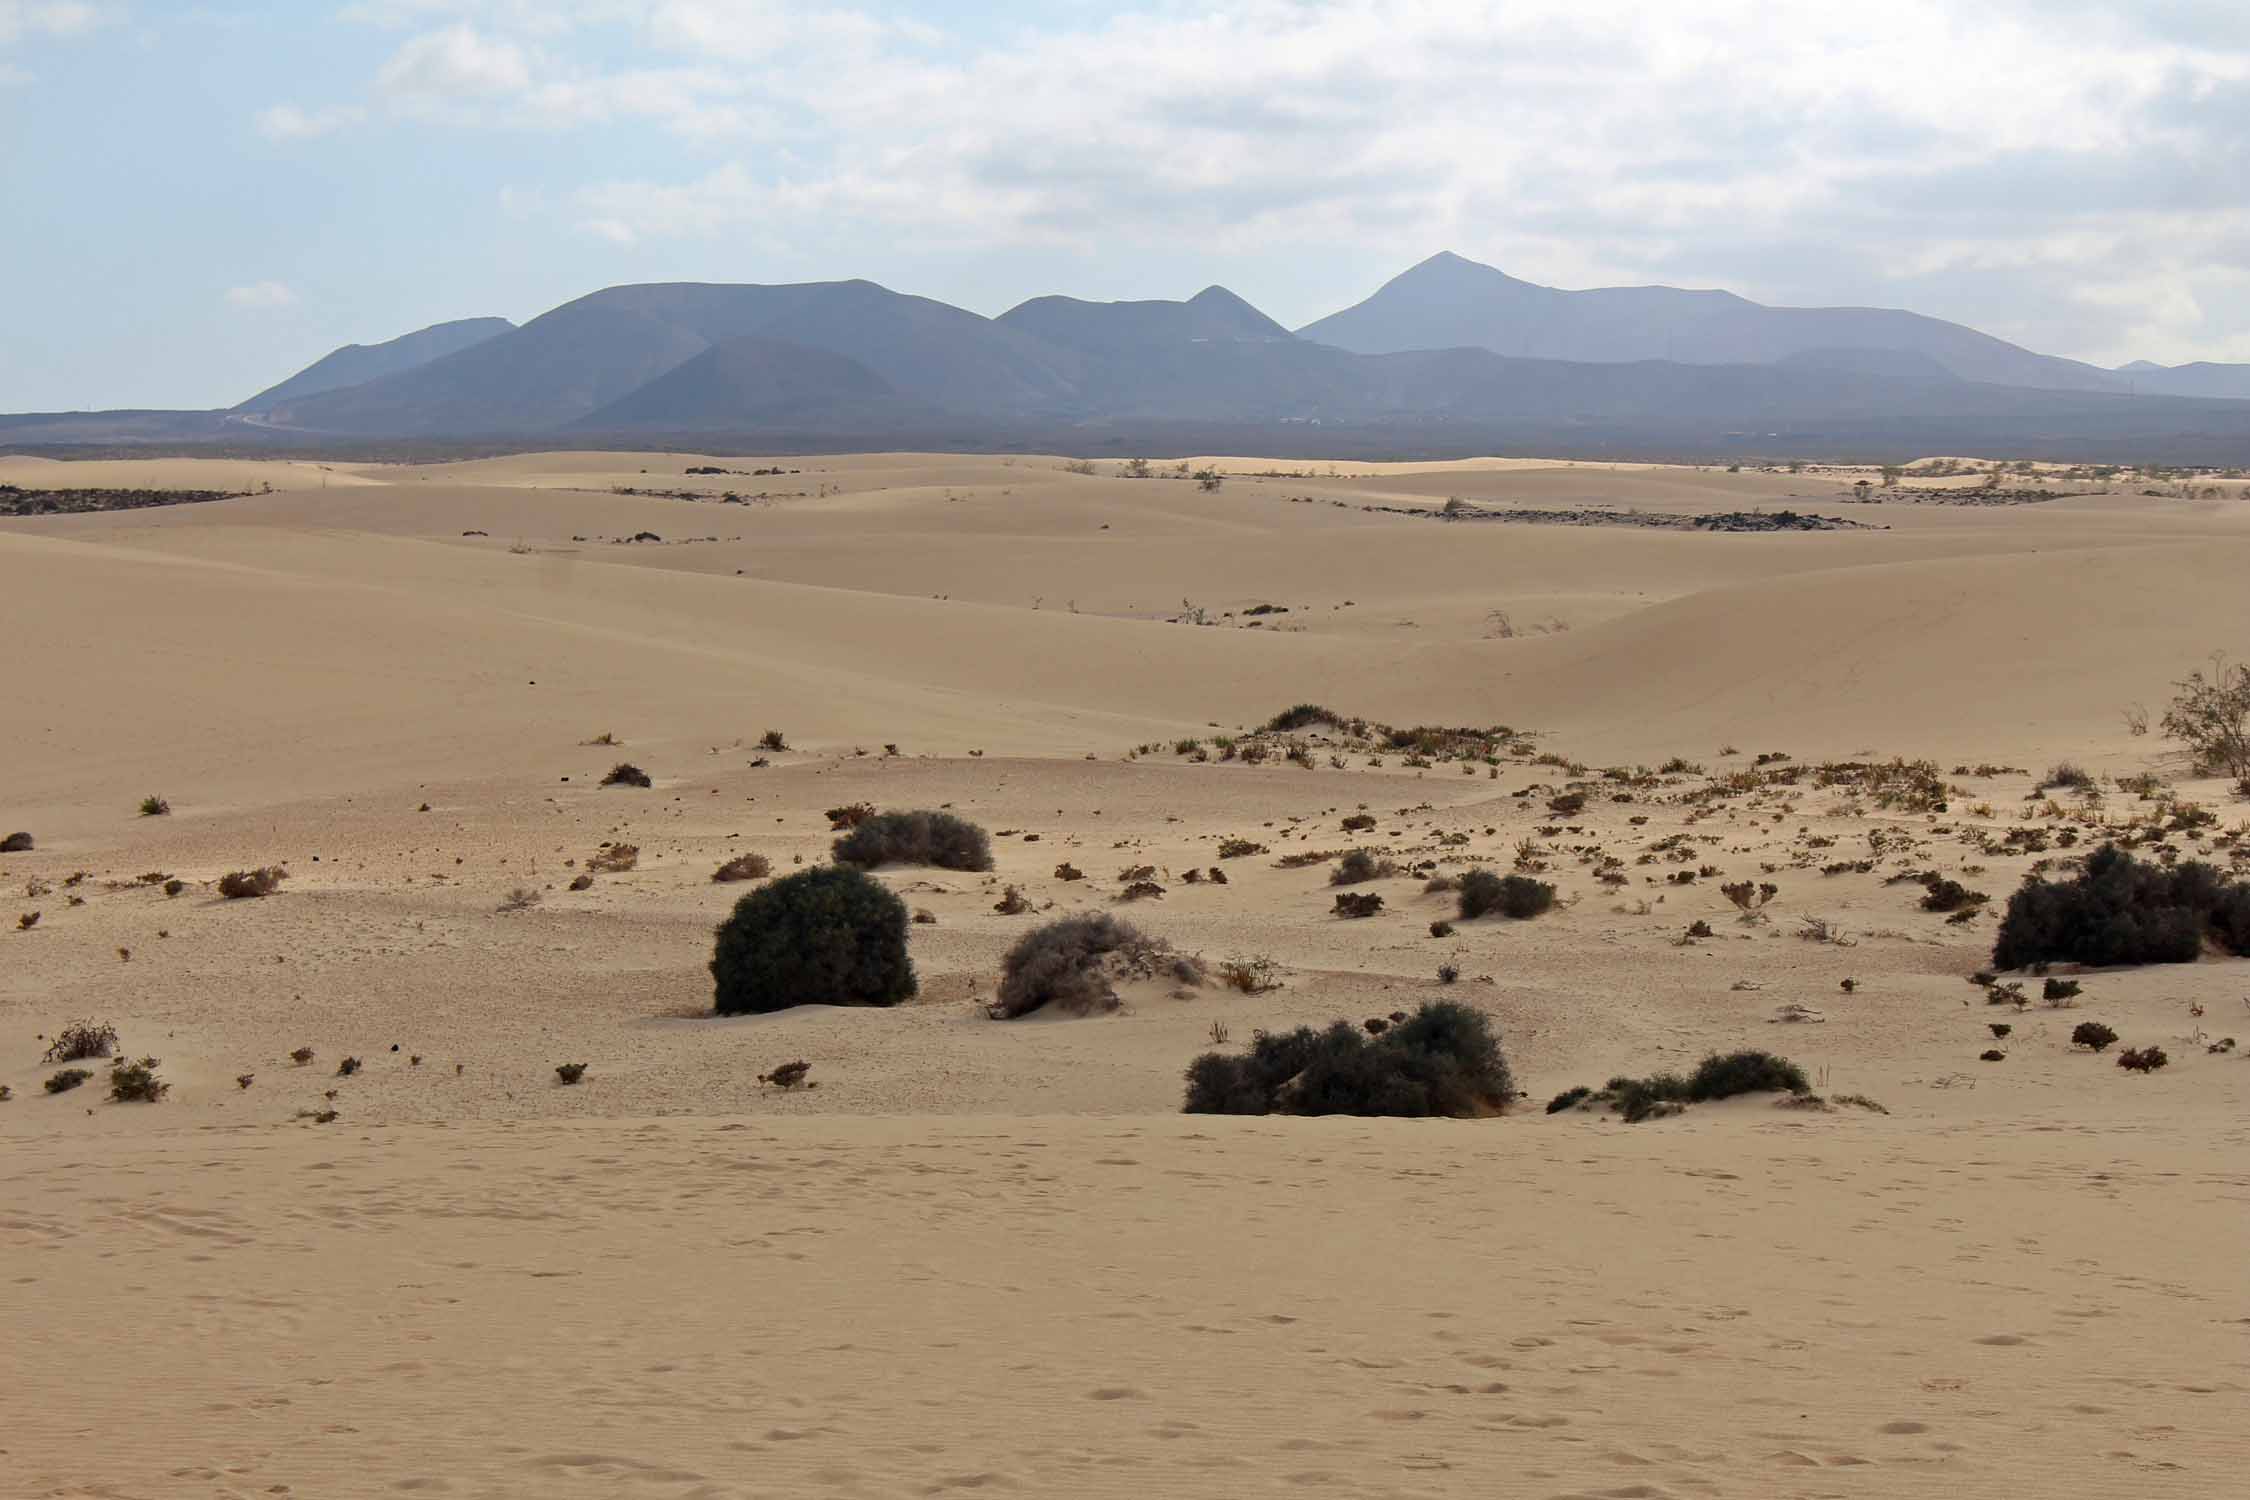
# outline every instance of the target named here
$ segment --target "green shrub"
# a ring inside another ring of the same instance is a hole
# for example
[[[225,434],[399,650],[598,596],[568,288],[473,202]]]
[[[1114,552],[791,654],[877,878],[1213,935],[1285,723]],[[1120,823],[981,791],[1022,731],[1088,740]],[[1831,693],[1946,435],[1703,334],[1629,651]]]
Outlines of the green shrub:
[[[133,1102],[153,1103],[159,1101],[171,1086],[157,1076],[158,1059],[145,1057],[133,1062],[120,1059],[113,1063],[109,1081],[111,1101],[120,1103]]]
[[[1706,1056],[1689,1080],[1690,1097],[1698,1102],[1719,1099],[1750,1092],[1807,1092],[1811,1086],[1802,1070],[1787,1060],[1763,1051],[1741,1050],[1730,1054]]]
[[[1187,1071],[1186,1113],[1332,1115],[1471,1118],[1500,1112],[1514,1096],[1507,1062],[1483,1012],[1454,1002],[1433,1002],[1372,1038],[1346,1020],[1318,1032],[1308,1026],[1283,1034],[1259,1033],[1246,1057],[1212,1053],[1196,1058]]]
[[[1495,911],[1514,919],[1530,919],[1552,909],[1556,894],[1554,885],[1521,875],[1500,876],[1489,870],[1480,868],[1467,871],[1458,878],[1459,914],[1464,919],[1473,919]]]
[[[52,1040],[43,1057],[44,1062],[63,1063],[110,1057],[119,1044],[119,1034],[114,1024],[79,1020],[62,1027]]]
[[[746,894],[716,930],[710,968],[714,981],[714,1009],[721,1014],[762,1013],[804,1004],[890,1006],[912,997],[917,987],[907,948],[908,915],[904,903],[881,883],[853,868],[823,867],[792,874]]]
[[[1342,727],[1345,722],[1341,717],[1319,705],[1299,704],[1276,715],[1265,726],[1268,731],[1278,733],[1293,732],[1319,725]]]
[[[2169,1059],[2161,1047],[2154,1044],[2137,1049],[2125,1049],[2118,1054],[2117,1063],[2121,1068],[2135,1071],[2152,1072],[2167,1065]]]
[[[1129,923],[1099,911],[1066,918],[1035,929],[1016,941],[1003,960],[1002,977],[992,1016],[1008,1020],[1050,1007],[1070,1014],[1089,1014],[1116,1009],[1120,1001],[1113,986],[1119,978],[1147,978],[1166,973],[1183,984],[1200,984],[1205,974],[1199,961],[1174,954],[1164,941],[1146,936]]]
[[[2141,863],[2112,844],[2087,857],[2082,875],[2071,881],[2050,881],[2033,876],[2011,898],[1995,942],[1993,964],[2003,970],[2043,963],[2072,962],[2093,966],[2195,962],[2207,936],[2237,956],[2250,956],[2250,883],[2227,880],[2209,864],[2188,862],[2169,869]]]
[[[1571,1088],[1555,1096],[1548,1102],[1545,1112],[1551,1114],[1569,1110],[1593,1096],[1593,1090],[1588,1086],[1580,1085]]]
[[[234,871],[222,876],[218,884],[219,894],[228,899],[248,899],[269,896],[288,876],[288,872],[280,866],[269,866],[247,871]]]
[[[987,871],[994,868],[989,837],[981,827],[945,811],[880,812],[857,825],[834,843],[833,854],[838,863],[870,869],[889,864],[913,864],[973,872]]]
[[[2070,1039],[2073,1046],[2082,1046],[2098,1053],[2118,1041],[2118,1033],[2108,1025],[2098,1022],[2088,1021],[2079,1023],[2074,1029]]]
[[[1370,850],[1362,848],[1353,850],[1345,854],[1331,873],[1329,883],[1333,886],[1356,884],[1396,874],[1396,864]]]
[[[90,1070],[79,1068],[64,1068],[47,1078],[44,1084],[45,1091],[50,1094],[58,1094],[72,1090],[80,1086],[92,1076]]]

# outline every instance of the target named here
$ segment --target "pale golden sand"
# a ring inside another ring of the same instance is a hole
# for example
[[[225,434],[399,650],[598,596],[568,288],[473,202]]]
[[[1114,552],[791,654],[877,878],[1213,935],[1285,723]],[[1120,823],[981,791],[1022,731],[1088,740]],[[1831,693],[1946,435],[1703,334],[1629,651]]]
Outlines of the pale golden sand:
[[[1,860],[1,1253],[12,1298],[0,1355],[0,1494],[1249,1495],[2223,1495],[2240,1482],[2250,1375],[2250,1062],[2204,1045],[2250,1032],[2250,962],[2093,974],[2075,1007],[1991,1008],[1963,979],[1986,959],[1993,920],[1952,926],[1882,876],[1913,863],[2004,897],[2038,855],[1973,848],[2021,827],[2093,838],[2152,807],[2112,786],[2097,806],[2024,800],[2048,764],[2159,774],[2223,821],[2174,845],[2192,857],[2246,812],[2121,719],[2215,649],[2250,641],[2250,503],[2109,494],[2010,508],[1841,504],[1849,478],[1581,465],[1337,466],[1343,476],[1193,483],[1066,474],[1059,460],[884,455],[777,462],[799,474],[685,479],[682,456],[550,454],[446,466],[0,463],[0,483],[262,487],[277,492],[169,510],[0,521],[10,732],[0,738],[0,823],[39,842]],[[707,878],[733,854],[824,858],[831,805],[954,806],[1000,836],[994,875],[886,870],[912,906],[919,1003],[709,1019],[708,929],[742,890]],[[1232,1121],[1178,1115],[1180,1070],[1212,1035],[1386,1013],[1446,994],[1491,1012],[1529,1100],[1493,1122]],[[1038,917],[992,910],[1008,883],[1054,911],[1112,907],[1122,868],[1149,863],[1168,891],[1132,919],[1206,958],[1272,956],[1280,990],[1134,993],[1120,1016],[986,1021],[1001,952]],[[1544,806],[1570,773],[1513,757],[1492,776],[1319,741],[1312,769],[1173,755],[1305,699],[1399,723],[1509,724],[1590,765],[1700,764],[1565,819]],[[1767,1046],[1891,1111],[1792,1112],[1747,1099],[1636,1127],[1538,1108],[1561,1087]],[[1569,904],[1540,920],[1427,934],[1449,899],[1393,878],[1375,920],[1334,920],[1324,868],[1277,869],[1278,855],[1370,843],[1406,859],[1509,866],[1528,837]],[[1816,510],[1889,530],[1774,536],[1434,521],[1360,508],[1444,501],[1508,506]],[[1945,814],[1888,811],[1812,785],[1689,802],[1762,751],[1966,764]],[[78,1015],[111,1020],[175,1087],[152,1108],[42,1092],[41,1034]],[[2173,1066],[2143,1079],[2067,1045],[2082,1018],[2167,1047]],[[1780,886],[1766,923],[1740,923],[1699,865]],[[292,878],[268,901],[221,902],[209,881],[277,861]],[[639,844],[639,869],[565,889],[603,840]],[[1227,834],[1271,847],[1193,886]],[[1869,856],[1869,833],[1913,841],[1866,875],[1819,866]],[[763,1089],[755,1075],[802,1056],[818,1090]],[[647,792],[593,784],[624,757],[655,775]],[[1621,890],[1593,879],[1593,848],[1625,860]],[[612,486],[697,490],[704,503],[609,494]],[[1801,940],[1806,917],[1833,921],[1850,946]],[[1694,860],[1637,857],[1681,833]]]

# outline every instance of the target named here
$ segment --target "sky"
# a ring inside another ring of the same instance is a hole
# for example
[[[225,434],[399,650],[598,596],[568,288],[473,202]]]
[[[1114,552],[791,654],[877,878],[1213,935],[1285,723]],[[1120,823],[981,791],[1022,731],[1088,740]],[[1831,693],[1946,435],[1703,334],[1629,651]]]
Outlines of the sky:
[[[1546,285],[1718,285],[1768,303],[1904,306],[2077,359],[2250,361],[2250,3],[2237,0],[1200,0],[966,0],[839,5],[761,0],[0,0],[0,411],[231,405],[332,349],[466,316],[528,317],[607,284],[659,280],[778,282],[862,277],[994,315],[1030,296],[1179,297],[1222,283],[1293,328],[1358,300],[1409,264],[1447,248]]]

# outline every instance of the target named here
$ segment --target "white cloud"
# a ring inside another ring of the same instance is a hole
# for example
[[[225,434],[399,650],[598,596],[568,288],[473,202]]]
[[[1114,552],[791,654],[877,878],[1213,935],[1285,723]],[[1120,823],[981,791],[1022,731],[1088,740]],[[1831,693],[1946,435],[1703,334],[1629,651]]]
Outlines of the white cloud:
[[[0,46],[27,37],[63,38],[81,35],[94,29],[107,19],[101,6],[71,0],[0,0]]]
[[[280,104],[261,111],[256,121],[258,131],[272,140],[286,140],[315,138],[360,122],[365,118],[365,110],[352,106],[337,106],[321,109],[307,110],[291,104]]]
[[[864,10],[787,0],[361,0],[361,18],[416,31],[377,73],[376,91],[403,110],[467,125],[555,130],[641,121],[694,143],[682,166],[585,184],[554,207],[582,232],[616,243],[761,231],[782,216],[838,239],[988,247],[1062,246],[1092,257],[1195,244],[1238,258],[1336,246],[1404,262],[1448,246],[1564,286],[1651,280],[1731,287],[1775,301],[1899,301],[2067,352],[2117,357],[2250,340],[2250,312],[2235,293],[2250,221],[2250,8],[2210,2],[2122,7],[2099,0],[1900,0],[1875,8],[1812,0],[1235,0],[1223,7],[1154,1],[1106,16],[1068,7],[1003,40],[973,45]]]
[[[285,283],[271,279],[228,288],[223,299],[229,307],[239,310],[254,311],[275,310],[295,305],[299,299],[295,291]]]

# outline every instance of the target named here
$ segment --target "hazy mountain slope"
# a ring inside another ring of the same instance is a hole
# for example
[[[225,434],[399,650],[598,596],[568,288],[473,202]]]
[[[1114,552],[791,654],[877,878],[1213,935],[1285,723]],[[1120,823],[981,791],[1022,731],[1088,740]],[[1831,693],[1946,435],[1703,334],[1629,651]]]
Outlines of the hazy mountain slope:
[[[2133,389],[2140,393],[2241,400],[2250,399],[2250,364],[2197,362],[2171,367],[2141,361],[2121,367],[2118,373],[2130,380]]]
[[[515,325],[505,318],[487,317],[439,323],[379,344],[343,346],[304,369],[233,408],[237,412],[259,412],[288,401],[331,390],[340,389],[410,370],[513,330]]]
[[[345,433],[452,434],[548,430],[581,420],[725,341],[754,334],[856,359],[905,395],[978,411],[1037,410],[1068,403],[1077,358],[962,309],[852,281],[775,286],[674,283],[610,288],[566,304],[499,338],[401,375],[276,407],[273,420],[292,427]]]
[[[1899,351],[1928,355],[1960,378],[2053,389],[2123,389],[2115,372],[2037,354],[1959,325],[1888,308],[1769,308],[1726,292],[1644,287],[1565,291],[1524,282],[1486,265],[1442,252],[1394,278],[1365,301],[1298,329],[1298,336],[1367,354],[1471,346],[1513,356],[1599,363],[1662,359],[1694,364],[1770,363],[1817,348]]]
[[[747,334],[716,345],[643,386],[572,424],[584,431],[721,431],[832,418],[868,417],[896,405],[894,386],[859,362],[828,351]]]
[[[1214,285],[1185,302],[1158,300],[1101,303],[1060,296],[1034,298],[1002,314],[995,322],[1062,346],[1094,355],[1110,355],[1194,342],[1290,341],[1294,335],[1235,294]]]

